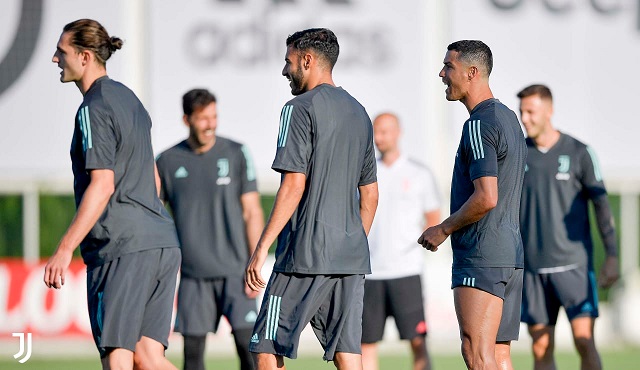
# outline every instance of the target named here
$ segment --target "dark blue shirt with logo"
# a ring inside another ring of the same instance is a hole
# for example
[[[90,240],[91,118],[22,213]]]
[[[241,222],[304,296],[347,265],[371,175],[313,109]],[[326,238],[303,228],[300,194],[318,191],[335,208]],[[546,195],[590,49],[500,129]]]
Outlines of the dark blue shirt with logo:
[[[488,99],[478,104],[471,112],[470,117],[465,123],[455,161],[451,192],[451,213],[458,211],[474,192],[473,181],[481,177],[497,177],[498,185],[498,205],[478,221],[466,226],[452,234],[453,268],[472,267],[523,267],[523,248],[519,225],[519,212],[526,156],[526,147],[523,133],[515,113],[496,99]]]
[[[588,204],[590,200],[607,194],[595,153],[591,148],[567,134],[561,133],[559,141],[546,152],[540,151],[531,139],[527,139],[528,155],[521,205],[521,227],[525,253],[525,268],[536,273],[539,269],[548,268],[587,265],[592,266],[592,252],[593,248],[589,221]]]

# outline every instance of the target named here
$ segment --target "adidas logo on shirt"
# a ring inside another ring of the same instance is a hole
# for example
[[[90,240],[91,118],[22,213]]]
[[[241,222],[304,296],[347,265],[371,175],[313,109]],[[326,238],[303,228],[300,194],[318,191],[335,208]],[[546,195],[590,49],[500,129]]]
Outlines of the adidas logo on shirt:
[[[250,342],[253,343],[257,343],[259,342],[259,338],[257,333],[255,333],[251,338]]]
[[[185,167],[182,166],[175,171],[174,177],[177,178],[184,178],[188,177],[188,172]]]

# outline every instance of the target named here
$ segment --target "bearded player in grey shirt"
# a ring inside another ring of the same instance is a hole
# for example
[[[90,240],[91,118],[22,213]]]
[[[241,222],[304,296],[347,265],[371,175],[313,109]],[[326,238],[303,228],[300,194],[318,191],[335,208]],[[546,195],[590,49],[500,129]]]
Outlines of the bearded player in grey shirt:
[[[600,272],[599,283],[601,287],[609,287],[619,279],[617,243],[613,220],[602,175],[593,149],[570,136],[555,129],[551,122],[553,111],[553,99],[550,89],[543,85],[531,85],[519,92],[521,121],[527,133],[528,158],[521,201],[520,218],[525,255],[525,266],[522,317],[533,340],[534,368],[555,369],[554,353],[554,338],[555,328],[560,306],[564,307],[571,326],[575,344],[581,359],[581,369],[601,369],[602,365],[593,336],[595,319],[598,315],[598,298],[593,263],[593,246],[589,221],[588,202],[593,202],[598,226],[607,255]]]
[[[216,332],[222,315],[226,317],[231,326],[242,370],[253,369],[252,357],[248,349],[251,334],[257,314],[256,294],[243,283],[244,268],[264,226],[263,216],[252,159],[245,145],[216,135],[217,119],[217,98],[206,89],[193,89],[183,95],[183,123],[190,129],[188,138],[162,153],[156,160],[162,184],[161,198],[169,203],[176,223],[183,256],[177,306],[176,331],[182,333],[184,340],[184,370],[204,370],[204,354],[207,332]]]
[[[246,282],[256,291],[266,287],[261,272],[270,245],[278,235],[276,260],[251,340],[250,350],[254,352],[257,369],[275,369],[284,367],[283,356],[296,359],[299,335],[309,321],[325,351],[324,360],[332,361],[338,369],[361,369],[361,324],[364,288],[364,274],[370,273],[369,254],[367,236],[373,220],[378,198],[372,124],[365,109],[348,93],[333,82],[332,70],[338,58],[339,46],[335,34],[327,29],[310,29],[294,33],[286,39],[287,50],[282,74],[289,79],[292,93],[295,97],[282,108],[276,155],[272,168],[283,175],[273,210],[246,270]]]

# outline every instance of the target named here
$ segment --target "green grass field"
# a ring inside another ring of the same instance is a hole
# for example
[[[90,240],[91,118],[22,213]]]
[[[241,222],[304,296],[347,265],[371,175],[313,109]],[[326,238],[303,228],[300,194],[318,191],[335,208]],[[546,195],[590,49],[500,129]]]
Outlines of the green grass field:
[[[23,364],[5,359],[0,360],[0,369],[7,370],[100,370],[100,365],[98,360],[82,358],[52,359],[46,360],[33,358]],[[601,353],[604,369],[623,370],[635,370],[640,368],[640,349],[627,349],[616,351],[609,351]],[[303,357],[296,360],[291,360],[284,362],[288,370],[324,370],[335,369],[332,363],[326,363],[319,357]],[[437,355],[432,358],[434,370],[462,370],[466,369],[461,357],[457,355]],[[387,370],[410,369],[410,357],[403,355],[387,355],[381,358],[380,369]],[[571,352],[559,352],[556,356],[557,368],[561,370],[566,369],[579,369],[578,355]],[[209,358],[207,362],[207,368],[211,370],[234,370],[239,368],[236,358]],[[532,369],[532,357],[527,353],[516,353],[513,357],[514,369]],[[181,368],[181,360],[177,358],[172,358],[173,363]]]

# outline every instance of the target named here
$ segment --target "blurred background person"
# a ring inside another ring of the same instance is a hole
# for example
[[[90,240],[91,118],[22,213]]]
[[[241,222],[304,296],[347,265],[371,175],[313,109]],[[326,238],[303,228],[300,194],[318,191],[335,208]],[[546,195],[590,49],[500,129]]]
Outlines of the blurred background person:
[[[553,352],[555,328],[560,307],[564,308],[571,325],[574,342],[581,359],[581,369],[601,369],[602,365],[593,336],[595,318],[599,316],[597,289],[593,264],[593,247],[590,228],[588,206],[589,200],[593,203],[599,231],[605,247],[606,257],[600,272],[599,283],[600,287],[609,287],[619,279],[617,243],[614,222],[600,168],[593,149],[572,137],[555,129],[551,121],[553,113],[553,100],[551,90],[545,85],[531,85],[519,92],[521,121],[527,133],[528,155],[520,211],[521,228],[525,254],[525,268],[523,294],[522,321],[528,324],[528,329],[533,341],[534,369],[556,369]]]
[[[157,160],[161,181],[161,197],[169,203],[175,220],[183,254],[176,321],[176,331],[182,333],[184,340],[184,370],[203,370],[205,345],[207,332],[216,332],[222,316],[226,317],[231,326],[242,370],[252,369],[252,357],[248,350],[249,342],[257,314],[256,292],[249,289],[244,282],[244,268],[258,240],[264,221],[252,160],[246,147],[239,143],[216,135],[217,121],[217,105],[215,96],[206,89],[193,89],[183,95],[183,122],[190,129],[188,138],[162,153]]]
[[[421,278],[424,266],[424,251],[415,247],[415,235],[419,235],[423,230],[440,222],[440,199],[434,176],[428,168],[402,154],[399,145],[401,130],[399,119],[395,114],[386,112],[377,116],[373,122],[375,144],[380,154],[377,161],[379,194],[378,208],[369,237],[372,274],[365,277],[362,348],[364,370],[378,370],[377,343],[382,340],[387,317],[393,317],[401,339],[409,341],[413,357],[413,370],[430,369],[430,360],[426,344],[427,327]]]

